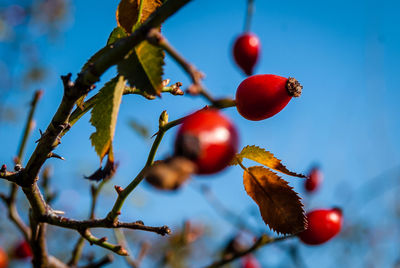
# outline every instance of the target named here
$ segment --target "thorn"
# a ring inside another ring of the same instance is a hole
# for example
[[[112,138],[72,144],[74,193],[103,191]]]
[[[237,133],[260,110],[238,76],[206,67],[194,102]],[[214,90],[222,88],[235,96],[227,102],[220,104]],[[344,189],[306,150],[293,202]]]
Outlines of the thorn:
[[[51,152],[48,154],[48,158],[57,158],[63,160],[65,160],[65,158],[55,153]]]
[[[16,171],[20,171],[22,168],[21,164],[17,164],[14,166],[14,170]]]
[[[99,243],[103,243],[107,241],[109,239],[107,237],[103,237],[98,240]]]
[[[121,215],[121,212],[119,211],[115,214],[120,215]]]
[[[114,187],[116,191],[118,194],[118,195],[121,194],[121,193],[124,189],[120,186],[115,185]]]
[[[4,163],[1,167],[0,172],[6,172],[7,171],[7,167]]]
[[[40,137],[39,139],[34,142],[37,143],[43,138],[43,133],[41,129],[39,129]]]
[[[60,210],[53,210],[52,212],[58,215],[65,215],[65,212]]]

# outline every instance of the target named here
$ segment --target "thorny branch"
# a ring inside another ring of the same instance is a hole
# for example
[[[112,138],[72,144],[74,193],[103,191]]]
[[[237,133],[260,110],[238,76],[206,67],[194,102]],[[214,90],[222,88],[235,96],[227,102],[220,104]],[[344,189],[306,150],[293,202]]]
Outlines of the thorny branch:
[[[169,232],[169,228],[147,227],[142,224],[134,223],[109,222],[108,220],[76,221],[54,215],[53,211],[45,201],[37,185],[38,175],[41,168],[47,159],[54,156],[53,150],[60,144],[61,134],[66,130],[70,128],[69,119],[74,106],[77,100],[82,96],[86,94],[94,88],[94,84],[98,81],[104,72],[112,66],[116,64],[134,47],[146,38],[147,34],[152,28],[157,27],[169,17],[191,0],[169,0],[159,8],[136,30],[131,35],[116,42],[109,47],[108,53],[104,54],[92,62],[88,68],[79,73],[75,82],[71,81],[72,73],[62,77],[64,88],[64,95],[60,104],[50,123],[38,141],[38,144],[28,161],[27,165],[16,172],[9,172],[3,167],[0,172],[0,177],[15,183],[21,186],[32,208],[31,216],[32,220],[38,223],[38,226],[44,226],[43,222],[69,228],[78,229],[84,237],[93,243],[107,245],[100,239],[94,238],[87,229],[82,228],[100,227],[111,227],[110,224],[115,228],[123,228],[137,229],[156,232],[156,233],[165,234]],[[43,261],[34,262],[34,267],[45,267],[47,259]],[[79,228],[75,224],[81,224],[85,227]],[[36,253],[34,259],[40,258]],[[49,259],[46,255],[44,258]]]

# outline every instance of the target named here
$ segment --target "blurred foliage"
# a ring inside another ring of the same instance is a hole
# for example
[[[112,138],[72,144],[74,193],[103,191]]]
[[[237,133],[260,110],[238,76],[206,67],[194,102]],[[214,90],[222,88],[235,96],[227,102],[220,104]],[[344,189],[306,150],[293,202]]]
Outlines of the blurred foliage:
[[[7,97],[13,93],[25,90],[29,91],[41,86],[41,83],[45,81],[49,72],[49,67],[44,59],[45,50],[43,48],[58,40],[71,19],[71,4],[69,0],[37,0],[9,1],[5,0],[0,3],[0,121],[15,121],[19,116],[18,112],[11,105],[7,104]]]

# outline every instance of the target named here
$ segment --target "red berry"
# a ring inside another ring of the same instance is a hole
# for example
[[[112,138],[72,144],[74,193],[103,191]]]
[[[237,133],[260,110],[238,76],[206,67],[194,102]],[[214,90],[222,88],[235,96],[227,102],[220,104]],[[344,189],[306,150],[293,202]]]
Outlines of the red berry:
[[[257,36],[251,33],[245,33],[237,38],[234,44],[233,50],[234,58],[239,67],[244,71],[246,75],[252,75],[254,67],[258,59],[260,48],[260,44],[259,40]]]
[[[305,187],[306,191],[311,192],[313,192],[317,190],[321,183],[323,179],[323,175],[320,169],[316,167],[314,167],[310,172],[308,177],[305,181]]]
[[[241,268],[261,268],[260,264],[259,263],[255,257],[253,255],[249,254],[242,258],[242,263]]]
[[[24,240],[25,241],[21,241],[15,248],[14,251],[15,258],[20,259],[24,259],[32,257],[32,252],[29,243]]]
[[[299,238],[306,244],[311,245],[318,245],[326,242],[332,238],[339,233],[341,228],[342,222],[342,213],[340,209],[335,208],[333,209],[325,209],[315,210],[307,214],[308,223],[308,227],[306,230],[299,234]]]
[[[7,268],[8,266],[8,256],[6,252],[1,248],[0,249],[0,268]]]
[[[230,120],[217,110],[213,109],[203,109],[188,116],[183,122],[178,131],[175,143],[175,155],[183,156],[193,161],[197,167],[196,174],[211,174],[220,171],[226,167],[235,155],[237,151],[238,141],[238,135],[234,126]]]
[[[280,76],[268,74],[258,75],[251,76],[242,81],[242,83],[238,86],[236,94],[236,105],[239,113],[246,119],[256,121],[265,119],[271,117],[281,111],[289,102],[293,96],[296,97],[300,96],[302,87],[295,78],[285,78]]]

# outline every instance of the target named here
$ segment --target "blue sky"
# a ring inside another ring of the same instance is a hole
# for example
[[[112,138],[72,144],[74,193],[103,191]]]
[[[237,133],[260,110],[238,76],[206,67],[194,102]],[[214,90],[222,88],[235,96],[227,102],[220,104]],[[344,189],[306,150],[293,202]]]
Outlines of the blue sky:
[[[325,175],[323,187],[309,203],[307,208],[338,205],[345,206],[343,194],[357,195],[358,186],[387,170],[398,167],[400,163],[400,106],[398,102],[400,95],[398,82],[400,53],[400,34],[397,12],[400,7],[400,1],[364,1],[267,1],[255,0],[256,7],[251,30],[259,36],[262,46],[262,53],[256,72],[296,77],[304,86],[301,98],[292,100],[282,112],[272,118],[258,122],[247,121],[238,114],[234,107],[224,111],[239,128],[241,145],[254,144],[271,151],[293,171],[306,172],[312,163],[319,163]],[[233,40],[243,29],[245,1],[209,0],[196,0],[189,4],[165,23],[162,30],[171,43],[191,62],[206,74],[205,84],[214,97],[234,96],[237,86],[245,78],[232,61],[231,48]],[[228,233],[224,219],[219,218],[196,190],[196,185],[207,184],[219,195],[222,202],[235,211],[240,212],[256,208],[243,189],[241,168],[233,167],[216,176],[193,178],[194,182],[175,194],[160,193],[143,184],[139,186],[124,207],[123,219],[140,219],[151,225],[179,224],[185,217],[214,222],[217,238],[224,238]],[[62,96],[62,86],[58,76],[70,72],[76,74],[85,61],[106,43],[108,35],[116,25],[115,16],[117,1],[86,1],[73,1],[74,18],[61,40],[49,47],[42,47],[44,56],[52,68],[53,76],[44,87],[45,94],[38,110],[37,128],[45,129]],[[144,164],[151,142],[145,141],[129,129],[127,123],[130,117],[147,126],[152,132],[156,132],[158,115],[166,109],[173,120],[205,105],[204,100],[188,96],[174,97],[165,95],[162,99],[148,101],[138,96],[125,96],[122,103],[115,141],[115,154],[121,165],[113,184],[127,185]],[[89,137],[93,130],[86,115],[64,138],[57,152],[66,158],[67,162],[48,161],[55,166],[58,187],[71,189],[56,203],[62,209],[70,194],[75,194],[78,204],[89,201],[82,186],[88,183],[81,178],[98,167],[98,159],[90,144]],[[10,164],[9,151],[14,153],[22,124],[13,124],[1,127],[2,151],[0,160]],[[167,56],[164,76],[173,82],[181,81],[185,87],[189,82],[187,75]],[[157,159],[171,154],[175,129],[167,134],[157,154]],[[98,213],[109,209],[115,197],[110,186]],[[28,103],[29,96],[16,95],[9,98],[9,102]],[[304,196],[300,179],[285,177]],[[82,218],[86,213],[75,207],[70,215]],[[101,79],[101,85],[116,72],[113,68]],[[351,219],[353,211],[343,211]],[[28,151],[32,151],[35,146],[32,142]],[[36,131],[33,139],[39,137]]]

